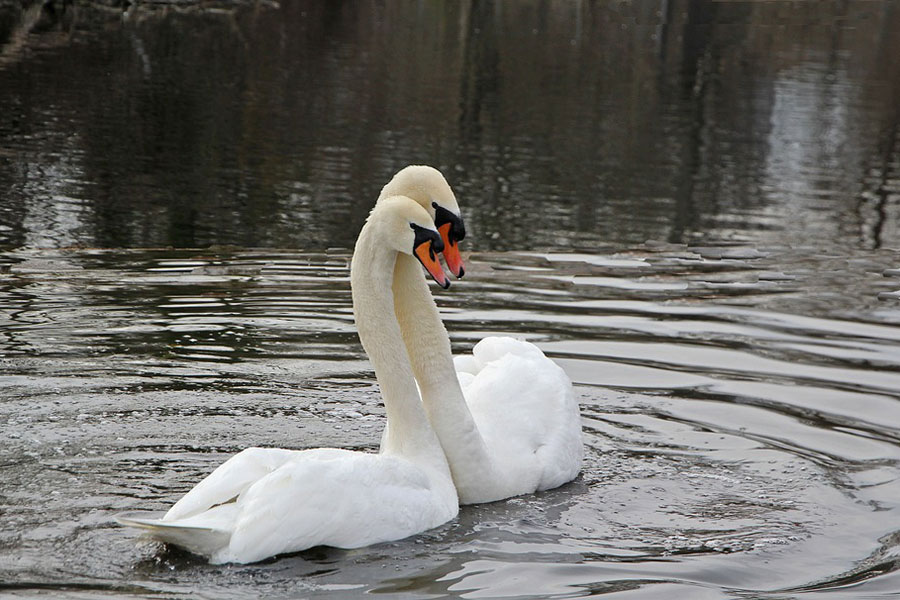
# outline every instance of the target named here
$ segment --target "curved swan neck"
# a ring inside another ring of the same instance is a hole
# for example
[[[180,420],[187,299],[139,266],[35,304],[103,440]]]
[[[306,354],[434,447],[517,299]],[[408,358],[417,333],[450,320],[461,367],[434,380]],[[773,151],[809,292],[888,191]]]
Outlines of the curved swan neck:
[[[412,256],[397,256],[393,272],[394,310],[410,360],[411,366],[420,388],[449,383],[452,391],[459,390],[459,397],[463,398],[455,373],[449,337],[422,271],[421,267]],[[422,399],[428,404],[432,404],[435,398]]]
[[[412,257],[400,255],[395,262],[393,287],[395,295],[394,307],[415,376],[421,390],[424,407],[446,455],[461,500],[467,496],[470,502],[479,500],[468,494],[469,490],[486,489],[485,481],[497,486],[503,477],[493,460],[470,412],[455,372],[449,338],[420,267]]]
[[[383,449],[387,453],[396,453],[413,460],[418,459],[443,470],[449,469],[436,436],[421,405],[399,326],[393,312],[394,299],[391,284],[395,261],[399,253],[379,242],[379,220],[373,215],[364,226],[358,239],[351,264],[351,286],[355,321],[362,344],[373,366],[384,402],[388,420],[390,424],[388,438]]]

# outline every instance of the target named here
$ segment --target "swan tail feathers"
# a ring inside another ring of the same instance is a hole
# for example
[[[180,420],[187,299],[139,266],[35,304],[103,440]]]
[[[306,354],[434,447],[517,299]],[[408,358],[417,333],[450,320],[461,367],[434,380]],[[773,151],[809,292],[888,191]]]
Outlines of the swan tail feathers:
[[[145,512],[116,514],[115,519],[121,525],[140,529],[155,539],[163,542],[181,547],[195,554],[207,557],[211,557],[224,548],[228,547],[231,536],[231,531],[210,525],[192,524],[164,521],[160,518],[147,518]]]

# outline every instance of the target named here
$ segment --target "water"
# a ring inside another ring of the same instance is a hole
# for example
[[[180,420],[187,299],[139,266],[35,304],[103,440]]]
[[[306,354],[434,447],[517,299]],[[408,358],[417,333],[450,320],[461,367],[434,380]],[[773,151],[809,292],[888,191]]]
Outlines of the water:
[[[573,378],[582,407],[587,453],[582,477],[559,490],[463,510],[455,522],[408,540],[350,552],[322,548],[256,566],[215,566],[144,540],[110,522],[113,513],[131,509],[163,509],[230,454],[250,445],[375,449],[384,418],[378,395],[352,327],[346,252],[18,250],[4,282],[3,436],[4,518],[0,555],[6,592],[49,589],[90,597],[110,593],[176,597],[201,591],[210,597],[354,596],[379,592],[425,597],[455,592],[472,597],[541,597],[637,590],[645,597],[717,597],[774,591],[773,598],[819,589],[859,597],[856,585],[875,594],[895,589],[900,445],[900,309],[876,298],[897,281],[870,273],[897,257],[890,252],[866,252],[867,271],[839,280],[819,277],[834,259],[788,250],[663,246],[592,255],[489,252],[470,255],[467,279],[438,294],[457,351],[488,333],[514,333],[539,343]]]
[[[900,591],[900,76],[897,66],[900,6],[897,2],[791,3],[390,3],[373,4],[305,3],[144,6],[125,13],[98,5],[48,9],[0,5],[0,464],[0,596],[212,598],[500,597],[745,598],[888,598]],[[533,340],[570,373],[582,408],[587,456],[579,479],[554,491],[463,509],[454,522],[410,539],[353,551],[319,548],[253,566],[215,566],[117,527],[111,517],[122,510],[163,510],[227,457],[247,446],[375,448],[384,422],[377,389],[352,325],[347,267],[353,240],[379,189],[396,169],[413,161],[436,164],[449,176],[467,217],[467,276],[446,292],[433,288],[457,353],[487,334],[506,333]]]

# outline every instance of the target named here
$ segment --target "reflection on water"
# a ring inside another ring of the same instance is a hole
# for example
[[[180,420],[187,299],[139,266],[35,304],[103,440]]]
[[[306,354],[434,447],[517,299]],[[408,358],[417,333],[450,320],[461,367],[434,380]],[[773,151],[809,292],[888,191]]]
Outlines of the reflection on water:
[[[33,6],[0,22],[0,133],[0,245],[8,247],[202,247],[219,243],[250,247],[348,248],[380,186],[402,165],[423,161],[444,169],[465,205],[477,249],[581,249],[657,240],[676,242],[717,239],[773,243],[816,240],[863,248],[895,247],[900,233],[900,82],[897,2],[862,1],[815,3],[645,1],[629,3],[472,2],[458,3],[253,3],[203,11],[136,8],[126,13],[60,4],[54,16]]]
[[[898,519],[900,488],[900,183],[900,6],[895,2],[496,2],[224,3],[205,7],[143,3],[123,13],[99,3],[0,3],[0,440],[0,595],[191,597],[568,597],[607,594],[646,598],[891,597],[900,587]],[[558,490],[462,510],[456,521],[408,540],[354,551],[318,549],[252,566],[215,566],[134,536],[111,521],[120,510],[164,509],[226,457],[248,446],[376,448],[385,414],[353,326],[347,270],[351,245],[378,191],[396,169],[414,161],[439,165],[454,185],[472,230],[467,277],[438,297],[456,352],[488,333],[508,333],[533,340],[569,372],[582,405],[587,451],[582,477]]]
[[[361,597],[370,593],[480,597],[563,597],[642,590],[642,597],[785,597],[820,590],[850,598],[896,589],[898,499],[900,490],[900,308],[878,297],[899,287],[896,278],[883,276],[895,252],[859,250],[843,258],[860,268],[833,271],[834,259],[810,249],[662,245],[604,254],[486,252],[470,256],[466,279],[438,295],[457,352],[487,333],[510,333],[534,340],[572,376],[582,408],[587,454],[581,478],[557,490],[461,510],[458,520],[411,539],[355,551],[319,549],[253,566],[214,566],[116,527],[111,516],[126,509],[162,510],[229,455],[250,445],[376,449],[385,417],[351,321],[347,252],[314,253],[246,251],[22,251],[6,254],[10,269],[0,282],[2,397],[0,416],[3,527],[0,531],[0,588],[186,597],[198,591],[214,597]]]

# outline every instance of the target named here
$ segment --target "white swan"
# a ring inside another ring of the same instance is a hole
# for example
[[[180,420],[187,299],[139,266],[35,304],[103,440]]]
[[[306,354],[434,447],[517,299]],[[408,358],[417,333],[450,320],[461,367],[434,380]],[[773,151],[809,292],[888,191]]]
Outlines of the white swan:
[[[461,504],[487,502],[556,487],[573,479],[580,471],[583,453],[580,413],[571,383],[564,371],[531,343],[506,337],[488,337],[476,344],[471,355],[452,358],[448,336],[418,264],[408,256],[397,257],[394,275],[395,310],[430,423],[438,436],[449,463]],[[412,165],[400,171],[382,191],[379,202],[398,194],[410,197],[429,210],[443,238],[448,266],[459,277],[464,271],[456,244],[465,234],[457,202],[445,178],[435,168]]]
[[[208,557],[213,563],[258,561],[277,554],[299,551],[317,545],[351,548],[407,537],[451,520],[458,512],[457,496],[442,449],[420,403],[397,320],[393,316],[392,276],[396,257],[416,255],[442,286],[450,285],[434,255],[443,245],[428,213],[407,197],[383,198],[372,211],[359,236],[351,265],[351,283],[355,318],[361,341],[374,367],[385,405],[390,429],[379,455],[330,448],[299,451],[277,449],[250,448],[226,461],[175,504],[160,520],[121,514],[117,519],[122,524],[147,529],[154,537]]]

